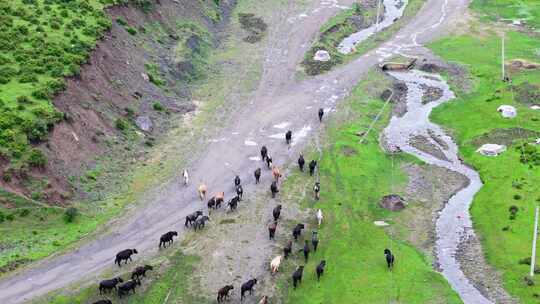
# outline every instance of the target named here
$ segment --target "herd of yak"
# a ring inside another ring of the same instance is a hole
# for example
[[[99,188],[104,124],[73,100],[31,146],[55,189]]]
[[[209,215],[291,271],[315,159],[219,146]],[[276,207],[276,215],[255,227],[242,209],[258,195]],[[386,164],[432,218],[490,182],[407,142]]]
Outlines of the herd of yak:
[[[125,281],[120,277],[101,281],[99,285],[100,295],[115,290],[120,298],[131,292],[135,293],[136,286],[141,285],[141,278],[145,278],[146,272],[153,269],[150,265],[138,266],[132,271],[130,280]],[[270,188],[272,199],[278,192],[279,178],[282,176],[277,166],[273,165],[266,146],[263,146],[260,151],[262,160],[272,172],[273,178]],[[191,227],[196,231],[204,228],[206,222],[211,219],[200,210],[186,216],[184,226],[187,228]],[[270,269],[272,274],[277,272],[283,258],[287,259],[293,251],[293,241],[289,240],[283,250],[283,255],[279,255],[270,261]],[[236,195],[226,203],[230,211],[234,211],[243,197],[243,190],[240,177],[237,175],[234,179]],[[274,240],[275,234],[283,205],[279,204],[272,211],[273,222],[268,225],[269,239]],[[122,262],[132,261],[131,255],[138,253],[136,249],[126,249],[117,253],[115,263],[120,267]],[[252,294],[254,287],[258,282],[256,278],[252,278],[241,285],[240,296],[241,302],[245,297],[246,293]],[[224,201],[224,192],[219,192],[207,202],[208,210],[220,208]],[[159,249],[173,243],[173,237],[178,236],[177,231],[170,231],[160,236]],[[220,303],[228,299],[230,291],[234,289],[234,285],[227,285],[218,290],[216,302]],[[293,288],[296,288],[301,281],[303,276],[304,266],[298,266],[292,275]],[[327,260],[321,260],[314,270],[318,281],[323,274]],[[293,229],[292,234],[295,243],[305,227],[305,225],[299,222]],[[393,268],[394,257],[389,249],[384,249],[388,269]],[[311,250],[309,241],[305,240],[304,247],[298,251],[303,253],[306,264]],[[316,252],[319,243],[318,232],[312,230],[311,243],[314,252]],[[197,190],[201,201],[205,200],[208,191],[206,185],[201,184]],[[317,160],[313,160],[308,163],[310,177],[314,174],[317,164]],[[320,184],[317,180],[313,188],[315,200],[319,200]],[[304,172],[305,160],[301,153],[297,163],[300,170]],[[322,224],[323,217],[322,210],[318,209],[315,215],[319,226]],[[261,173],[261,168],[254,170],[255,184],[259,184]],[[286,144],[290,144],[292,140],[292,131],[288,130],[285,135]],[[184,169],[183,176],[185,186],[189,183],[189,173]],[[111,300],[105,299],[93,303],[95,304],[112,304]],[[259,304],[268,304],[269,297],[264,295]],[[319,109],[318,115],[321,122],[324,113],[323,109]]]

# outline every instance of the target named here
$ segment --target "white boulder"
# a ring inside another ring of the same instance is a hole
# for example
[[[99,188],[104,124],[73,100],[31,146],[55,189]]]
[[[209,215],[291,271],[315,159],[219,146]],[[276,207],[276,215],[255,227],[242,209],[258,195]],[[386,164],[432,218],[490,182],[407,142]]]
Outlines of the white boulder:
[[[540,105],[534,105],[530,106],[530,109],[535,110],[540,110]]]
[[[507,150],[505,145],[491,144],[485,144],[475,151],[483,155],[488,156],[496,156],[501,153]]]
[[[331,58],[329,52],[325,50],[318,50],[315,54],[312,60],[319,61],[325,62],[330,60]]]
[[[515,107],[508,105],[502,105],[497,108],[497,110],[500,114],[501,112],[502,117],[505,118],[512,118],[516,117],[517,113],[517,111]]]

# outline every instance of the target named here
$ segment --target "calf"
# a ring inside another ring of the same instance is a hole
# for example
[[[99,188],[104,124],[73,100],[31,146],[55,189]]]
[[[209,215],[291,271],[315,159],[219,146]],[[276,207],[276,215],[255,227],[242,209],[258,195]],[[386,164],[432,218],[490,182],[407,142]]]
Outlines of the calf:
[[[302,279],[304,266],[299,266],[295,272],[294,272],[292,276],[293,282],[293,286],[295,290],[297,286],[301,281]]]
[[[394,261],[394,256],[389,249],[385,249],[384,252],[387,264],[388,269],[392,270],[393,269]]]
[[[173,238],[174,236],[178,236],[178,233],[175,231],[169,231],[161,236],[160,239],[159,247],[160,249],[163,244],[163,248],[166,248],[166,245],[170,243],[172,244],[173,242]]]
[[[262,161],[265,161],[268,155],[268,151],[266,146],[262,146],[261,149],[261,155]]]
[[[292,131],[290,130],[288,130],[285,135],[286,143],[288,146],[291,142],[292,138]]]
[[[271,190],[271,194],[272,198],[275,198],[276,194],[279,192],[277,184],[275,180],[274,180],[271,185],[270,190]]]
[[[300,171],[302,171],[303,173],[305,162],[304,158],[302,154],[300,154],[298,161],[298,163]]]
[[[319,228],[322,223],[323,218],[323,214],[321,209],[318,209],[316,213],[316,217],[318,224]]]
[[[292,250],[292,241],[288,241],[287,245],[283,248],[284,258],[287,259],[288,259],[289,254],[291,254]]]
[[[141,283],[136,280],[130,280],[125,283],[119,286],[118,289],[118,296],[121,297],[124,295],[128,295],[131,290],[135,295],[135,290],[137,285],[141,285],[139,284]]]
[[[322,122],[322,120],[324,113],[324,109],[322,108],[320,108],[318,112],[319,121]]]
[[[274,274],[277,272],[278,272],[279,268],[280,265],[282,260],[282,256],[280,255],[276,257],[270,262],[271,273]]]
[[[269,237],[270,240],[275,240],[275,234],[277,227],[277,221],[274,221],[274,222],[268,225]]]
[[[208,216],[203,216],[196,219],[198,220],[195,221],[194,228],[195,232],[197,230],[203,229],[205,226],[206,221],[208,221],[210,220]]]
[[[274,221],[278,221],[279,217],[280,219],[281,208],[282,210],[282,205],[280,204],[278,205],[274,208],[272,213],[273,215]]]
[[[234,288],[235,287],[231,285],[227,285],[218,290],[217,302],[220,303],[228,298],[230,290],[233,290]]]
[[[316,270],[317,280],[319,281],[321,276],[323,275],[325,266],[326,265],[326,261],[324,260],[322,260],[316,268]]]
[[[259,183],[261,175],[261,168],[257,168],[254,172],[255,182],[257,184]]]
[[[200,217],[203,213],[203,212],[199,210],[187,216],[186,215],[185,222],[185,227],[191,226],[196,220],[199,215]]]
[[[136,254],[138,253],[136,249],[126,249],[117,253],[115,260],[115,264],[118,264],[119,268],[121,265],[121,261],[125,260],[125,264],[127,264],[128,260],[132,262],[131,255]]]
[[[313,176],[315,169],[317,165],[317,161],[313,160],[309,163],[309,170],[310,176]]]
[[[224,192],[217,192],[215,196],[215,207],[216,209],[221,208],[221,204],[223,203],[224,199]]]
[[[140,266],[135,268],[135,269],[132,273],[132,277],[131,275],[132,280],[140,280],[140,276],[145,277],[146,272],[150,270],[153,270],[153,267],[149,265],[144,265],[146,266]]]
[[[239,176],[237,175],[236,174],[234,181],[235,186],[239,186],[241,184],[241,180]]]
[[[241,185],[237,185],[239,186],[236,186],[236,191],[237,195],[241,201],[242,197],[243,199],[243,187]]]
[[[110,300],[106,299],[102,300],[100,300],[93,303],[94,304],[112,304],[112,302]]]
[[[313,188],[315,196],[315,200],[319,200],[320,198],[320,182],[316,182]]]
[[[296,242],[301,234],[302,230],[303,229],[305,228],[304,224],[300,223],[298,224],[297,224],[293,230],[293,236],[295,240]]]
[[[207,206],[207,207],[210,211],[210,209],[214,209],[216,206],[216,201],[215,197],[213,197],[208,201]]]
[[[313,246],[314,252],[316,252],[319,241],[318,236],[318,232],[316,231],[312,231],[312,236],[311,241]]]
[[[303,251],[304,256],[305,260],[306,265],[307,264],[309,256],[310,250],[309,244],[307,239],[306,241],[305,239],[305,243],[303,249],[300,251]]]
[[[273,162],[271,157],[267,156],[266,159],[266,161],[268,169],[271,169]]]
[[[122,278],[118,277],[116,278],[111,279],[107,280],[104,280],[100,282],[99,287],[100,295],[103,293],[107,293],[112,290],[114,289],[117,290],[117,286],[118,284],[123,282]]]
[[[257,283],[257,279],[252,279],[242,284],[241,289],[241,301],[243,301],[245,292],[249,291],[249,294],[252,295],[252,291],[254,287]]]
[[[237,196],[233,198],[228,202],[228,205],[231,211],[232,211],[236,210],[238,203],[240,200],[238,196]]]

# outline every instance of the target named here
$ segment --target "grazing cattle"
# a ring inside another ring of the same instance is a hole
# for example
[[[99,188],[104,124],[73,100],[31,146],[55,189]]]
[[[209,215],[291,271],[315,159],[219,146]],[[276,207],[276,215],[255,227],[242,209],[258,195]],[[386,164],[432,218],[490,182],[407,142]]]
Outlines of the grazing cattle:
[[[194,231],[199,230],[205,227],[206,220],[207,221],[209,221],[211,219],[207,216],[201,216],[196,219],[194,226]]]
[[[277,166],[273,166],[272,170],[272,174],[274,179],[276,182],[277,183],[279,183],[279,178],[283,175],[280,172],[279,168]]]
[[[267,156],[266,159],[266,161],[268,169],[271,169],[272,167],[273,162],[271,157]]]
[[[121,283],[123,282],[122,278],[118,277],[115,278],[107,280],[104,280],[100,282],[99,287],[100,295],[103,293],[107,293],[113,289],[117,290],[117,284]]]
[[[119,268],[121,265],[121,261],[125,260],[125,264],[127,264],[128,260],[132,262],[131,255],[136,254],[138,253],[136,249],[126,249],[117,253],[115,260],[115,264],[118,264]]]
[[[317,165],[317,161],[313,160],[309,163],[309,170],[310,176],[313,176],[314,173]]]
[[[217,192],[215,196],[215,207],[216,209],[221,208],[221,204],[223,203],[224,199],[224,192]]]
[[[152,270],[153,270],[153,267],[149,265],[144,265],[146,266],[141,266],[137,267],[133,270],[131,278],[133,279],[131,280],[140,280],[140,276],[145,277],[147,271]]]
[[[293,230],[293,236],[295,241],[297,241],[299,236],[301,235],[301,230],[305,228],[304,224],[300,223],[298,224],[297,224]]]
[[[318,232],[316,231],[312,231],[312,236],[311,240],[313,247],[315,253],[317,250],[318,245],[319,241],[318,236]]]
[[[208,209],[214,209],[216,205],[216,201],[215,197],[213,197],[208,201],[207,205]]]
[[[187,170],[188,169],[184,169],[183,174],[184,186],[187,186],[189,182],[189,174]]]
[[[268,296],[265,295],[259,302],[259,304],[266,304],[270,303],[268,301]]]
[[[255,182],[257,184],[259,183],[261,175],[261,168],[257,168],[254,172]]]
[[[268,225],[269,237],[270,240],[275,240],[275,234],[277,227],[278,222],[276,221],[274,221],[274,222]]]
[[[278,221],[279,217],[280,219],[281,208],[282,210],[282,206],[283,205],[279,204],[273,209],[272,215],[273,214],[274,221]]]
[[[231,199],[228,203],[228,205],[231,211],[232,211],[236,210],[238,203],[240,200],[238,196],[235,196],[235,197]]]
[[[106,299],[102,300],[100,300],[93,303],[94,304],[112,304],[112,302],[110,300]]]
[[[268,155],[268,151],[266,146],[262,146],[261,149],[261,155],[262,161],[265,161],[266,160]]]
[[[302,154],[300,154],[298,161],[298,163],[300,171],[302,171],[303,173],[305,162],[304,158]]]
[[[272,260],[270,264],[271,272],[272,274],[276,274],[274,273],[278,272],[282,259],[282,257],[283,256],[279,255]]]
[[[236,174],[234,181],[235,187],[239,186],[241,184],[241,180],[239,176],[237,175]]]
[[[292,250],[292,241],[288,241],[287,245],[283,248],[284,258],[287,259],[288,259],[289,254],[291,254]]]
[[[306,264],[308,261],[310,250],[309,244],[307,239],[306,241],[305,239],[305,243],[303,249],[300,250],[301,252],[302,250],[304,255],[305,261]]]
[[[291,142],[292,138],[292,131],[290,130],[288,130],[285,135],[286,143],[288,146]]]
[[[319,228],[322,223],[323,217],[322,210],[320,209],[318,209],[316,213],[316,217],[318,224]]]
[[[322,122],[322,120],[324,113],[324,109],[322,108],[320,108],[318,112],[319,121]]]
[[[121,297],[124,295],[128,295],[131,290],[135,295],[135,289],[137,285],[140,285],[140,282],[136,280],[130,280],[118,287],[118,296]]]
[[[235,286],[231,285],[227,285],[218,290],[217,302],[220,303],[223,301],[228,299],[230,290],[233,290]]]
[[[204,215],[203,214],[203,212],[199,210],[187,216],[186,215],[185,222],[185,227],[191,226],[196,220],[198,216]]]
[[[322,260],[318,265],[316,268],[316,270],[317,280],[319,281],[321,276],[323,275],[325,266],[326,265],[326,261],[324,260]]]
[[[394,256],[389,249],[385,249],[384,252],[386,259],[388,269],[392,270],[393,269],[394,261]]]
[[[239,186],[236,186],[236,193],[240,200],[243,198],[243,187],[241,185],[237,185]]]
[[[278,187],[276,181],[273,181],[270,188],[272,196],[272,198],[275,198],[276,194],[279,192]]]
[[[166,245],[170,243],[173,243],[173,238],[174,236],[178,236],[178,233],[175,231],[169,231],[161,236],[160,239],[159,248],[161,248],[163,244],[163,248],[166,248]]]
[[[319,200],[320,198],[320,183],[318,182],[316,182],[313,189],[314,191],[315,196],[315,200]]]
[[[257,279],[251,279],[241,285],[241,301],[243,300],[245,292],[249,291],[249,294],[252,295],[252,292],[254,287],[257,283]]]
[[[198,188],[198,193],[201,201],[204,201],[205,198],[208,190],[206,185],[202,183],[201,183]]]
[[[299,266],[295,272],[294,272],[292,276],[294,289],[296,289],[297,285],[300,283],[302,279],[304,266]]]

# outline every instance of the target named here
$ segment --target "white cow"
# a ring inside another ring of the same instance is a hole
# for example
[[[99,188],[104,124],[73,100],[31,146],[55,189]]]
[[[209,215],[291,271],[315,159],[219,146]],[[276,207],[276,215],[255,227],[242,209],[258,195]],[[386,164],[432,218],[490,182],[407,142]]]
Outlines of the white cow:
[[[270,264],[272,274],[276,273],[278,271],[280,264],[282,260],[282,256],[280,255],[279,255],[272,260]]]
[[[187,170],[188,169],[184,169],[183,173],[184,185],[187,186],[189,182],[189,174]]]
[[[318,209],[316,213],[316,217],[318,222],[318,225],[319,227],[322,223],[323,217],[322,210],[320,209]]]

